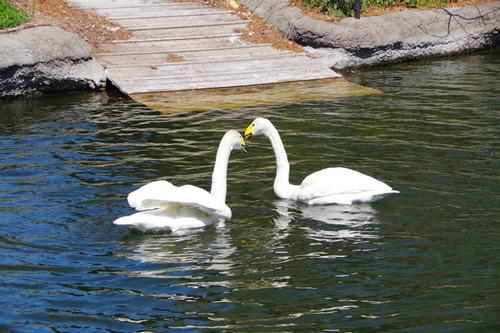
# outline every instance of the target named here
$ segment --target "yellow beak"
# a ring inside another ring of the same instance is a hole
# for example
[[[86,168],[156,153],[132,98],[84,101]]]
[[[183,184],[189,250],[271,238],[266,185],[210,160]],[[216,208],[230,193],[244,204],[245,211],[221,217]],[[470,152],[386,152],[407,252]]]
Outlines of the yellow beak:
[[[253,128],[253,124],[250,124],[246,129],[245,131],[244,138],[246,140],[250,139],[250,138],[252,135]]]
[[[241,150],[245,153],[247,153],[246,146],[246,142],[244,138],[242,136],[241,141]]]

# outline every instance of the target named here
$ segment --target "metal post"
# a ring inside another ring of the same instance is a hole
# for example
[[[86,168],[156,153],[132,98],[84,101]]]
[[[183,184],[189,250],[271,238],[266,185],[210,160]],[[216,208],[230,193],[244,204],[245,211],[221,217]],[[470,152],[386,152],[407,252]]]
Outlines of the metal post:
[[[355,0],[354,5],[354,15],[355,19],[360,19],[360,15],[361,9],[360,0]]]

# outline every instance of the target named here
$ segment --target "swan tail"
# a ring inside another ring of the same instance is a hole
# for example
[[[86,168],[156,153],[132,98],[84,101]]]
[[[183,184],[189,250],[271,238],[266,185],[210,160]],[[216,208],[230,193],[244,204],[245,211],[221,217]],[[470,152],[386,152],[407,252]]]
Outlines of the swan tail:
[[[368,202],[366,203],[374,202],[378,201],[390,195],[391,194],[395,194],[400,192],[396,190],[390,190],[390,191],[370,193],[366,193],[366,195],[362,197],[358,200],[354,200],[360,202]]]

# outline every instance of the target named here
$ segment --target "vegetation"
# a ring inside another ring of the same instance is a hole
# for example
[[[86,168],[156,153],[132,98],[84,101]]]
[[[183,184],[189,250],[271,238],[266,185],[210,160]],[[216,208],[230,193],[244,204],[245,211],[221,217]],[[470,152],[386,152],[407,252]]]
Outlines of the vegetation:
[[[457,2],[459,0],[360,0],[361,7],[362,11],[368,9],[366,8],[382,9],[394,7],[421,8],[441,7],[453,2]],[[310,8],[317,8],[321,13],[333,15],[335,16],[346,17],[352,14],[354,6],[354,0],[301,0],[304,5]]]
[[[14,5],[5,1],[6,0],[0,0],[0,29],[4,29],[13,27],[29,22],[32,18],[32,14],[22,10],[20,10]]]

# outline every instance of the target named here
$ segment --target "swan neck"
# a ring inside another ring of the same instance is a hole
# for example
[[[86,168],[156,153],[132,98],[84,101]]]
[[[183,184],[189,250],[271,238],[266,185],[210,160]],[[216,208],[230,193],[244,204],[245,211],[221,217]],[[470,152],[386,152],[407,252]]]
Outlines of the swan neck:
[[[220,143],[218,149],[216,156],[212,177],[211,193],[215,198],[219,202],[225,204],[226,195],[227,187],[227,171],[230,154],[232,149],[231,147],[231,143],[223,138]]]
[[[269,139],[272,145],[274,152],[276,160],[276,177],[274,183],[274,189],[277,195],[281,197],[286,197],[281,195],[282,191],[287,191],[290,186],[289,179],[290,166],[288,160],[286,151],[280,136],[278,132],[275,127],[271,123],[268,129],[265,133]]]

